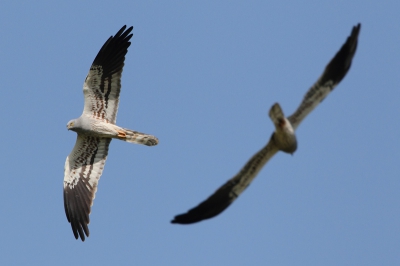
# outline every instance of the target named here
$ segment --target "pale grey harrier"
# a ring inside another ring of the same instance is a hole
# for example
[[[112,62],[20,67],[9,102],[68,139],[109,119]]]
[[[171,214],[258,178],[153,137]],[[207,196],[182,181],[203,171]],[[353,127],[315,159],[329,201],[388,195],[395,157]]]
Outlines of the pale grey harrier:
[[[124,25],[115,35],[110,37],[101,48],[93,62],[83,85],[84,101],[84,108],[82,116],[67,123],[67,129],[77,132],[77,141],[72,151],[66,159],[64,177],[64,204],[66,216],[71,225],[75,238],[85,240],[85,234],[89,237],[89,216],[97,188],[98,182],[103,170],[107,156],[109,144],[113,138],[129,142],[151,146],[157,145],[159,141],[156,137],[120,127],[115,124],[118,109],[121,80],[125,57],[130,43],[132,27],[126,29]]]
[[[273,122],[276,129],[266,146],[253,156],[245,165],[236,176],[229,180],[207,199],[186,213],[176,216],[171,223],[188,224],[195,223],[205,219],[211,218],[219,214],[227,208],[248,186],[265,164],[280,150],[287,153],[292,153],[296,151],[297,145],[297,141],[294,132],[304,118],[325,98],[344,77],[348,71],[356,51],[359,32],[360,32],[360,24],[352,28],[351,34],[339,51],[326,67],[322,75],[314,85],[309,89],[299,107],[292,115],[286,119],[278,103],[275,103],[270,110],[269,115]]]

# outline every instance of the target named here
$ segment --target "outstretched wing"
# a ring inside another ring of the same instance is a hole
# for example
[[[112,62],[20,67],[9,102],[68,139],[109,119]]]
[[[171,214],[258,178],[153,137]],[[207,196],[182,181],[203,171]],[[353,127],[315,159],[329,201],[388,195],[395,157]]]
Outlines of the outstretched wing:
[[[121,77],[123,69],[125,57],[127,50],[131,43],[130,40],[133,34],[128,34],[132,31],[133,27],[131,27],[126,30],[126,26],[123,26],[115,35],[110,37],[105,43],[100,50],[93,62],[89,72],[85,80],[83,88],[85,102],[83,114],[100,119],[104,119],[109,122],[115,124],[119,101],[119,97],[121,85]]]
[[[309,90],[306,94],[302,102],[298,108],[288,119],[295,130],[304,118],[333,90],[344,77],[350,68],[352,60],[355,54],[361,25],[359,24],[353,27],[351,34],[338,52],[326,67],[322,75],[314,85]]]
[[[271,139],[267,145],[253,156],[245,165],[236,176],[229,180],[207,199],[189,211],[187,213],[175,216],[171,223],[188,224],[199,222],[199,221],[211,218],[219,214],[223,211],[246,189],[262,168],[278,151],[278,149]]]
[[[64,174],[64,206],[66,215],[68,220],[71,224],[72,230],[76,239],[80,237],[84,242],[85,236],[89,236],[89,232],[88,225],[90,221],[89,216],[97,188],[98,182],[103,170],[106,159],[108,153],[108,149],[111,139],[82,135],[78,134],[76,143],[72,151],[66,160]]]
[[[244,190],[251,182],[262,168],[268,161],[273,156],[278,152],[278,148],[271,139],[268,144],[251,158],[237,175],[231,179],[221,187],[212,195],[207,199],[196,207],[183,214],[175,216],[172,223],[187,224],[198,222],[202,220],[211,218],[217,215],[226,209]],[[344,77],[349,69],[356,50],[358,37],[360,29],[360,23],[353,28],[350,36],[335,56],[327,66],[324,72],[317,82],[311,87],[300,106],[294,114],[288,118],[293,128],[296,129],[305,116],[313,110]],[[276,120],[272,115],[271,119]],[[280,121],[274,121],[275,124]]]

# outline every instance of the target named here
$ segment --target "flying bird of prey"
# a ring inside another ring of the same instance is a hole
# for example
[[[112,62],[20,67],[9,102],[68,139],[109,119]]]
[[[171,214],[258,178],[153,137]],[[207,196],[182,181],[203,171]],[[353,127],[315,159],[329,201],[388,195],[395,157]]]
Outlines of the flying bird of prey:
[[[121,84],[121,77],[127,50],[130,45],[132,27],[127,29],[124,25],[116,34],[108,39],[99,51],[92,64],[83,85],[84,103],[84,109],[82,115],[78,118],[68,122],[67,129],[77,132],[77,140],[73,149],[66,160],[64,172],[64,205],[66,216],[76,239],[80,237],[83,242],[89,234],[89,216],[97,188],[99,179],[102,173],[108,153],[109,144],[113,138],[129,142],[151,146],[158,145],[158,139],[153,136],[117,126],[116,122]]]
[[[344,77],[349,69],[357,47],[358,37],[360,30],[360,24],[357,25],[353,27],[351,34],[338,52],[326,67],[322,75],[313,86],[309,89],[297,110],[290,116],[286,118],[279,104],[275,103],[270,110],[269,115],[275,126],[275,131],[272,135],[268,143],[248,161],[238,174],[229,180],[216,191],[208,198],[197,206],[191,209],[186,213],[178,215],[170,222],[181,224],[190,224],[214,217],[222,212],[246,189],[262,168],[279,150],[288,153],[295,153],[297,146],[295,131],[303,119],[327,96]]]

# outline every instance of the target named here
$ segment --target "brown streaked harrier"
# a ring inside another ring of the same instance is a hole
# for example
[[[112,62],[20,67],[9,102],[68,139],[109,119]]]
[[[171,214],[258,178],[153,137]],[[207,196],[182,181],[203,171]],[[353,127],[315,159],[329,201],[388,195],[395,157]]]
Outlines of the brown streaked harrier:
[[[85,235],[89,237],[89,216],[97,188],[99,179],[102,173],[108,153],[109,144],[113,138],[128,142],[153,146],[158,144],[158,139],[153,136],[117,126],[116,122],[121,84],[121,77],[127,50],[130,45],[132,27],[127,29],[124,25],[116,34],[108,39],[99,51],[92,64],[83,85],[84,101],[84,108],[82,116],[67,123],[67,129],[77,132],[77,141],[72,151],[66,159],[64,174],[64,205],[66,216],[76,239],[85,240]]]
[[[288,153],[296,152],[297,142],[295,134],[296,129],[304,118],[327,96],[344,77],[350,68],[352,60],[355,54],[361,25],[359,24],[353,27],[351,34],[338,52],[326,67],[322,75],[313,86],[309,89],[297,110],[290,116],[286,118],[279,104],[275,103],[270,110],[269,115],[274,124],[276,129],[266,146],[254,155],[237,174],[223,185],[208,198],[197,206],[191,209],[186,213],[178,215],[170,222],[181,224],[190,224],[214,217],[222,212],[246,189],[262,168],[279,150]]]

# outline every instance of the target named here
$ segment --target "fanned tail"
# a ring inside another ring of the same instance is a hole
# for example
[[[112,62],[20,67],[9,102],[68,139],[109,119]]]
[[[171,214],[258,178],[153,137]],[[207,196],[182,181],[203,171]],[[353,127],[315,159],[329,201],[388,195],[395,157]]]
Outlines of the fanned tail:
[[[158,144],[158,140],[159,139],[154,136],[139,132],[124,128],[123,131],[119,132],[118,137],[118,139],[131,143],[141,144],[149,146],[154,146]]]

